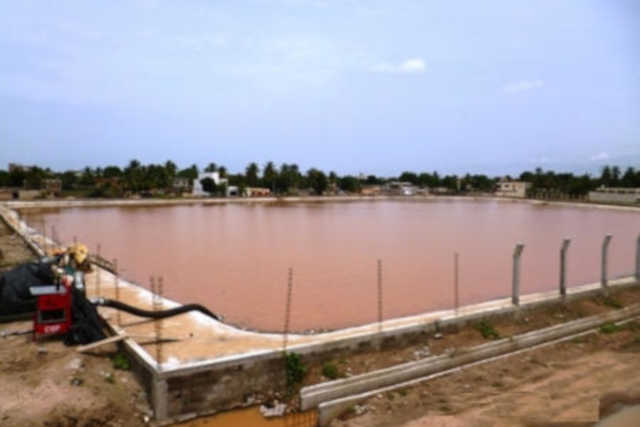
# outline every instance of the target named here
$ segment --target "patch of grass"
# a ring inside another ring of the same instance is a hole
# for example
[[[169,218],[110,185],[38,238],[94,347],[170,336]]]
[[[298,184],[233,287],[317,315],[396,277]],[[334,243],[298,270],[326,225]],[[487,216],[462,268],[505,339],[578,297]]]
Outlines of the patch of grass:
[[[588,341],[586,336],[584,335],[573,338],[571,341],[572,343],[579,344],[585,343]]]
[[[337,366],[332,362],[325,362],[322,367],[322,373],[325,377],[333,380],[338,378],[342,376]]]
[[[111,360],[112,361],[112,365],[114,369],[125,370],[130,370],[131,368],[131,363],[128,357],[124,353],[120,352],[113,356]]]
[[[498,332],[490,322],[484,320],[477,323],[474,327],[477,331],[478,330],[485,339],[499,339],[500,337]]]
[[[286,380],[288,389],[291,390],[296,385],[302,382],[307,372],[307,367],[303,364],[299,355],[295,353],[287,353],[285,360]]]
[[[627,329],[633,332],[635,332],[640,331],[640,322],[634,320],[629,322],[625,325]]]
[[[610,296],[603,297],[602,304],[616,309],[620,309],[624,306],[616,299]]]
[[[618,332],[623,329],[622,328],[614,323],[610,322],[603,324],[600,328],[600,332],[604,334],[609,334],[617,332]]]

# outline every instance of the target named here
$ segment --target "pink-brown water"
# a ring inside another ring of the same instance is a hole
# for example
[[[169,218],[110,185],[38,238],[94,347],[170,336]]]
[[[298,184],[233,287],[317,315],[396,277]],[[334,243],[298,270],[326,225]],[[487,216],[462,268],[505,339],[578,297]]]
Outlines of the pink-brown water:
[[[292,330],[327,329],[367,323],[377,319],[377,259],[382,260],[384,318],[389,318],[454,306],[454,251],[459,253],[459,292],[462,305],[510,295],[513,247],[518,242],[525,242],[522,264],[521,293],[557,289],[559,270],[559,249],[563,237],[573,237],[568,256],[568,284],[575,285],[599,281],[602,238],[608,233],[614,236],[610,246],[609,277],[631,274],[634,268],[636,238],[640,229],[640,214],[633,212],[508,202],[459,200],[413,201],[408,200],[337,203],[237,204],[158,207],[82,208],[24,212],[27,221],[37,226],[43,218],[49,231],[53,225],[60,238],[70,242],[74,236],[94,250],[99,242],[104,256],[118,259],[127,277],[146,287],[152,274],[164,276],[165,295],[181,302],[198,302],[223,315],[229,322],[263,330],[283,330],[288,267],[293,267]]]

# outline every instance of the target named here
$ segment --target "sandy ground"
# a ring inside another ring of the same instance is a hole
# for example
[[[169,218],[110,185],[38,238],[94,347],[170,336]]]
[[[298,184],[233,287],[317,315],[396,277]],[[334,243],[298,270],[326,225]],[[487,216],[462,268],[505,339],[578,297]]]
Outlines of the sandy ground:
[[[618,404],[640,403],[640,324],[634,323],[623,330],[610,334],[598,333],[471,368],[407,389],[376,396],[357,408],[365,414],[350,419],[333,421],[333,427],[390,426],[419,427],[436,426],[558,426],[591,426],[598,420],[616,410]]]
[[[31,334],[11,335],[7,333],[29,331],[33,326],[31,320],[22,322],[0,323],[0,426],[45,426],[49,427],[84,426],[111,426],[130,427],[146,425],[145,418],[151,415],[147,399],[131,372],[114,369],[110,356],[118,352],[115,345],[106,346],[89,355],[78,354],[73,348],[65,347],[60,339],[51,339],[33,343]],[[35,257],[26,247],[22,239],[12,234],[4,223],[0,221],[0,270],[5,271],[17,264],[31,260]]]
[[[0,426],[43,426],[52,427],[75,426],[112,426],[129,427],[145,425],[144,417],[152,415],[146,397],[131,372],[114,369],[110,358],[117,350],[115,346],[107,346],[90,355],[79,354],[56,339],[34,343],[29,335],[0,337]],[[0,324],[0,330],[9,331],[30,330],[33,324],[29,321]]]

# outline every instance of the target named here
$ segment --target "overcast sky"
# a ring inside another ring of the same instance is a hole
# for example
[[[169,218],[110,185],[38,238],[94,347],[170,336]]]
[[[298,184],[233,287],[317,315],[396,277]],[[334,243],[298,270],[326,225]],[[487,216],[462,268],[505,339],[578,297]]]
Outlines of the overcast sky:
[[[215,162],[238,172],[251,161],[297,162],[303,170],[313,166],[342,173],[396,174],[404,170],[454,172],[512,173],[538,166],[576,171],[597,170],[603,163],[640,166],[640,0],[458,1],[389,0],[117,1],[19,1],[0,2],[0,168],[13,161],[62,169],[111,164],[124,165],[134,157],[145,163],[172,159],[182,166]]]

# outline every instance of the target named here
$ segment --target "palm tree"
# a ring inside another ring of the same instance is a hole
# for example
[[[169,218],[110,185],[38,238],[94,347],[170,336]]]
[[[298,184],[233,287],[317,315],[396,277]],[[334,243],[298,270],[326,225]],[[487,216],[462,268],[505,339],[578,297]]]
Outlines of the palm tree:
[[[246,178],[247,186],[252,187],[256,187],[258,184],[258,178],[259,168],[258,166],[254,161],[247,166],[245,173]]]

